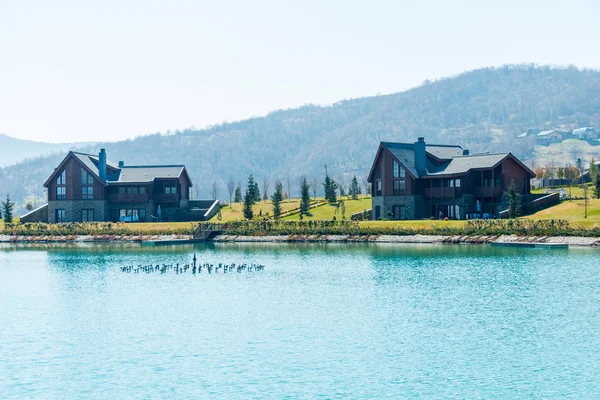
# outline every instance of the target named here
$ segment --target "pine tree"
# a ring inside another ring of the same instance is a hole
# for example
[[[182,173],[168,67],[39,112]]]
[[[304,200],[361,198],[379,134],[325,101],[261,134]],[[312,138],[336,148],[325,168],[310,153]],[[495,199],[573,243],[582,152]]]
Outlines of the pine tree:
[[[9,224],[12,223],[13,217],[13,211],[15,204],[15,203],[10,201],[10,197],[7,193],[6,201],[2,203],[3,217],[5,224]]]
[[[504,193],[508,202],[508,208],[509,218],[516,218],[520,215],[521,209],[521,198],[516,189],[514,181],[511,178],[511,182],[509,186],[508,191]]]
[[[326,174],[325,181],[323,184],[325,192],[325,199],[330,203],[335,203],[337,200],[336,191],[338,187],[335,181],[332,179]]]
[[[254,203],[256,199],[256,192],[255,190],[257,186],[255,182],[252,174],[251,174],[248,179],[247,188],[246,192],[250,194],[250,198]]]
[[[261,196],[259,187],[258,183],[255,182],[254,187],[254,195],[255,193],[254,201],[256,202],[260,202],[261,200]]]
[[[271,197],[273,210],[273,214],[276,219],[281,215],[281,203],[283,200],[283,187],[282,183],[278,180],[275,183],[275,191]]]
[[[303,178],[301,182],[301,205],[300,203],[301,214],[308,214],[310,205],[310,187],[306,178]]]
[[[242,201],[242,198],[241,187],[238,185],[235,190],[234,201],[234,202],[239,203],[243,202]]]
[[[252,207],[254,203],[254,199],[252,191],[249,190],[251,189],[247,189],[244,197],[243,212],[244,218],[248,219],[246,220],[251,220],[253,217],[253,212]]]
[[[358,194],[360,194],[360,189],[357,180],[356,176],[354,175],[351,182],[349,189],[349,193],[351,196],[352,200],[357,200],[358,198]]]

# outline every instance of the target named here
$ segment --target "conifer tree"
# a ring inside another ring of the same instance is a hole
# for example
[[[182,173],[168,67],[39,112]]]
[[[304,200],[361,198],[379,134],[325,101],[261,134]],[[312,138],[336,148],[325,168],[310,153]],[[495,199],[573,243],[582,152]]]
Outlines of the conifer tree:
[[[600,198],[600,175],[598,166],[595,160],[592,156],[592,158],[589,170],[589,174],[591,181],[591,182],[594,187],[594,193],[596,198]]]
[[[244,198],[243,209],[243,214],[245,219],[250,220],[253,218],[253,212],[252,207],[254,203],[254,195],[250,190],[249,187],[246,191]]]
[[[243,202],[242,201],[242,198],[241,187],[238,185],[235,190],[234,201],[234,202],[239,203]]]
[[[257,182],[255,182],[254,185],[254,195],[255,193],[254,201],[256,202],[260,202],[261,200],[261,196],[259,186]]]
[[[516,189],[515,184],[512,178],[507,192],[505,192],[506,198],[507,196],[508,206],[509,218],[516,218],[520,215],[521,209],[521,198],[519,194]]]
[[[310,187],[306,178],[303,178],[301,182],[301,205],[300,203],[301,214],[308,214],[310,205]]]
[[[330,203],[335,203],[337,200],[336,191],[338,187],[336,183],[333,179],[330,178],[328,174],[326,174],[325,180],[323,184],[325,192],[325,199]]]
[[[13,217],[13,211],[15,204],[14,202],[11,202],[9,194],[7,194],[6,201],[2,203],[2,211],[3,217],[5,224],[9,224],[12,223]]]
[[[283,187],[282,183],[278,180],[275,183],[275,191],[271,197],[273,210],[273,214],[276,219],[281,215],[281,203],[283,200]]]
[[[360,191],[356,176],[354,175],[351,182],[349,189],[349,193],[351,196],[352,200],[356,200],[358,199],[358,195]]]
[[[247,187],[246,192],[250,194],[250,198],[254,203],[256,200],[256,191],[257,186],[255,182],[252,174],[251,174],[248,179]]]

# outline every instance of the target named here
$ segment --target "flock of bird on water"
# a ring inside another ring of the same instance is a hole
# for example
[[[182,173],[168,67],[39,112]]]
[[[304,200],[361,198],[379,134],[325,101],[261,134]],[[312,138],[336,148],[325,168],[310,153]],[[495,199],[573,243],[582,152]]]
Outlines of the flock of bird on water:
[[[235,272],[239,273],[246,272],[260,271],[264,270],[265,266],[261,264],[250,263],[236,264],[225,264],[221,263],[217,264],[205,263],[201,264],[197,263],[196,255],[194,253],[193,263],[189,264],[158,264],[140,265],[136,266],[130,265],[121,267],[121,272],[128,273],[147,273],[145,274],[156,273],[165,274],[170,271],[175,272],[175,274],[182,274],[190,271],[195,275],[205,269],[210,275],[213,271],[217,273],[221,270],[225,273],[230,273]]]

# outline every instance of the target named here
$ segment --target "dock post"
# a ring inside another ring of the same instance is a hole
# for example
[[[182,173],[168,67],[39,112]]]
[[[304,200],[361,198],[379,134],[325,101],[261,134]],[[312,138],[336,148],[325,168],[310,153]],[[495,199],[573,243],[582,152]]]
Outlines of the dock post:
[[[193,267],[196,268],[196,261],[197,259],[195,254],[194,252],[193,263]]]

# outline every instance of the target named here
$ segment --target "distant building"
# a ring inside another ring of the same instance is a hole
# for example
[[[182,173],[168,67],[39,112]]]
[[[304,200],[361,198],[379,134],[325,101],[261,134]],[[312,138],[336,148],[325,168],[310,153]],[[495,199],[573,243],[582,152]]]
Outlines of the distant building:
[[[190,190],[193,184],[184,165],[162,165],[128,166],[123,162],[115,163],[107,160],[105,151],[103,148],[98,155],[69,152],[43,185],[47,188],[47,204],[22,217],[21,222],[45,221],[50,223],[100,221],[144,222],[163,221],[188,221],[208,219],[218,211],[219,205],[217,200],[197,201],[190,200]]]
[[[533,129],[531,128],[527,130],[527,131],[520,134],[516,137],[521,139],[523,138],[534,137],[541,131],[538,129]]]
[[[536,144],[541,145],[549,145],[555,143],[559,143],[563,140],[564,136],[562,132],[555,130],[547,130],[539,132],[536,136]]]
[[[372,218],[408,219],[439,218],[464,219],[477,216],[496,216],[502,201],[503,192],[507,190],[510,183],[514,181],[517,191],[527,198],[530,192],[530,179],[536,175],[511,153],[489,154],[471,154],[459,146],[437,145],[427,145],[422,137],[414,143],[401,143],[381,142],[368,177],[372,190]]]
[[[585,140],[586,139],[594,139],[598,138],[599,134],[595,128],[591,127],[584,127],[573,130],[572,134],[576,137],[576,138]]]

